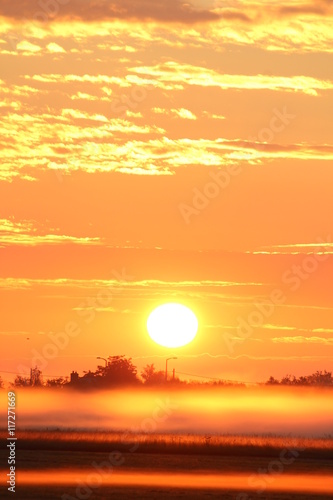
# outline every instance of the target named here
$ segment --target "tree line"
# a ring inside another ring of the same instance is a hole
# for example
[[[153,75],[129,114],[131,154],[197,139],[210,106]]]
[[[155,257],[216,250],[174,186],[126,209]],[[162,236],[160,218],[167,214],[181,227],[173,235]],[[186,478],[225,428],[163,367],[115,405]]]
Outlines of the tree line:
[[[142,370],[139,376],[137,367],[133,364],[132,359],[122,355],[117,356],[109,356],[107,360],[106,366],[99,365],[95,371],[84,371],[83,376],[79,376],[77,372],[72,372],[71,377],[61,377],[49,378],[44,381],[42,371],[37,367],[31,369],[30,376],[17,375],[10,387],[42,387],[51,388],[72,387],[80,389],[97,388],[109,388],[121,386],[161,386],[167,384],[190,386],[245,386],[245,383],[220,380],[210,380],[199,382],[191,380],[187,382],[176,377],[166,379],[165,371],[157,370],[154,364],[147,364]],[[258,385],[278,386],[310,386],[333,387],[333,380],[332,373],[326,371],[317,371],[311,375],[298,377],[288,374],[279,380],[272,376],[265,382]],[[0,376],[0,388],[5,387]]]
[[[13,387],[46,387],[51,388],[71,386],[77,388],[106,388],[115,386],[134,385],[158,385],[166,383],[165,375],[165,371],[157,371],[154,364],[147,364],[143,369],[139,377],[137,367],[132,363],[132,358],[128,358],[124,355],[110,356],[107,360],[106,366],[99,365],[95,371],[84,371],[83,376],[79,376],[76,372],[72,372],[70,380],[69,377],[61,377],[49,378],[45,381],[41,370],[37,367],[31,369],[30,376],[16,375],[14,382],[10,384]],[[182,383],[177,376],[173,379],[166,382],[170,383]],[[0,378],[0,387],[2,382]]]
[[[266,383],[266,385],[272,385],[295,386],[323,386],[328,387],[333,386],[333,382],[332,373],[325,370],[323,371],[317,371],[311,375],[298,377],[289,374],[285,376],[279,380],[271,376]]]

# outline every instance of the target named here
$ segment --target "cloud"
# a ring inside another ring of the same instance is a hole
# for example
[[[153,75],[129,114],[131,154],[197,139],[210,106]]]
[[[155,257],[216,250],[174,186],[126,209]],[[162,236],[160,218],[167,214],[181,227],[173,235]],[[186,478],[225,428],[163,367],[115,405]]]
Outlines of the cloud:
[[[331,328],[318,328],[313,330],[313,333],[333,333],[333,329]]]
[[[295,5],[283,5],[278,8],[278,13],[283,16],[298,16],[307,15],[324,16],[330,13],[332,5],[331,0],[318,0],[313,2]]]
[[[143,116],[141,112],[134,112],[127,110],[126,113],[126,117],[131,118],[143,118]]]
[[[15,246],[28,246],[65,244],[67,243],[85,245],[95,245],[100,244],[100,239],[98,238],[77,237],[60,234],[37,234],[40,229],[36,225],[34,221],[27,220],[18,222],[11,219],[0,219],[0,230],[1,234],[0,239],[0,247]]]
[[[169,61],[164,63],[153,66],[141,66],[131,68],[132,72],[142,75],[142,83],[144,83],[144,79],[148,77],[153,84],[160,88],[162,84],[167,84],[176,89],[179,84],[184,85],[199,86],[204,88],[211,87],[218,87],[225,90],[228,89],[265,90],[284,92],[299,92],[313,96],[317,96],[320,90],[333,90],[333,81],[325,80],[321,80],[311,77],[301,75],[289,77],[285,76],[275,76],[259,74],[255,75],[228,74],[220,73],[214,70],[198,66],[183,64],[173,61]]]
[[[285,160],[289,159],[331,161],[333,157],[333,147],[302,144],[276,145],[243,140],[175,138],[171,140],[166,130],[146,122],[132,123],[136,117],[127,114],[127,119],[119,118],[105,108],[100,113],[67,107],[49,110],[43,113],[27,107],[26,101],[23,97],[45,92],[45,84],[41,83],[41,90],[25,86],[18,86],[8,89],[0,86],[0,95],[4,92],[4,103],[17,102],[17,95],[23,99],[16,105],[17,109],[0,119],[0,126],[4,136],[10,137],[10,146],[0,138],[0,144],[3,148],[2,166],[0,179],[11,181],[16,177],[28,180],[36,180],[41,171],[50,170],[67,175],[80,170],[88,173],[101,172],[118,172],[137,175],[174,175],[177,168],[188,166],[208,166],[218,168],[232,164],[239,165],[246,160],[246,168],[252,165],[263,165],[273,159]],[[77,99],[81,97],[82,102],[94,101],[104,86],[104,78],[96,77],[96,81],[87,74],[81,78],[90,83],[91,93],[71,93],[64,82],[64,92],[74,98],[71,102],[81,104]],[[301,249],[258,248],[258,253],[270,253],[274,252],[287,253],[291,251],[301,253]],[[39,80],[48,80],[47,76],[40,75]],[[155,108],[155,112],[159,110],[163,113],[163,108]]]
[[[99,307],[84,305],[80,306],[78,306],[71,309],[74,311],[86,311],[93,310],[97,312],[104,312],[113,313],[128,314],[136,312],[129,309],[120,309],[113,307],[103,306]]]
[[[272,338],[272,342],[275,343],[279,343],[300,344],[318,344],[333,345],[333,338],[325,338],[313,336],[314,337],[294,336],[292,337],[284,337]]]
[[[324,0],[303,5],[296,1],[281,6],[272,2],[247,2],[241,1],[229,8],[225,5],[220,7],[212,0],[201,0],[202,9],[195,8],[194,4],[198,5],[198,0],[186,3],[179,0],[173,0],[163,3],[163,0],[146,0],[142,2],[135,0],[100,0],[92,6],[93,0],[72,0],[66,5],[61,5],[59,0],[45,0],[46,5],[49,1],[54,11],[47,13],[42,7],[44,0],[40,2],[2,0],[0,7],[0,14],[7,17],[0,27],[0,33],[6,33],[11,45],[15,44],[20,37],[32,36],[49,39],[51,31],[53,39],[67,37],[78,42],[78,46],[70,50],[74,53],[89,54],[97,36],[102,40],[96,45],[100,49],[107,52],[120,50],[128,53],[141,50],[153,42],[155,46],[182,48],[204,48],[222,53],[227,45],[258,47],[265,50],[302,53],[307,52],[333,52],[330,24],[322,12],[330,15],[329,3]],[[302,9],[306,12],[314,12],[310,15],[302,15]],[[86,38],[90,38],[89,47],[84,43]],[[131,24],[130,30],[128,24],[129,20]]]
[[[178,23],[191,24],[216,21],[220,18],[219,14],[207,8],[199,9],[194,6],[191,2],[184,2],[180,0],[146,0],[142,1],[134,0],[100,0],[97,2],[94,0],[71,0],[64,5],[60,2],[53,2],[53,8],[41,8],[45,3],[46,7],[50,3],[46,1],[37,3],[30,0],[2,0],[0,6],[0,16],[7,17],[19,20],[25,19],[50,21],[55,18],[62,18],[89,21],[126,20],[155,21],[165,23]]]
[[[204,116],[208,118],[219,120],[225,120],[226,118],[225,116],[221,115],[213,114],[206,111],[204,111],[203,113],[203,117]]]
[[[93,75],[83,74],[85,75],[61,74],[41,74],[32,76],[26,75],[25,77],[26,79],[46,83],[59,83],[64,82],[87,83],[99,83],[116,84],[122,87],[129,87],[132,85],[124,79],[117,77],[110,76],[106,75]]]
[[[54,53],[66,53],[66,51],[59,45],[55,43],[51,42],[46,47],[49,52]]]
[[[311,360],[322,361],[322,359],[331,359],[331,355],[324,356],[320,355],[312,356],[261,356],[245,355],[245,354],[233,356],[225,354],[213,354],[206,352],[205,353],[195,354],[186,354],[178,355],[179,358],[195,358],[208,357],[214,359],[218,359],[223,358],[233,360],[244,360],[265,361],[263,360],[272,361],[289,361],[304,360],[302,361]],[[150,355],[137,357],[133,357],[133,359],[138,359],[161,358],[165,358],[165,355],[157,354],[158,353]]]
[[[28,41],[22,41],[17,44],[17,50],[24,52],[32,53],[36,53],[41,51],[42,50],[41,47]]]
[[[196,120],[197,118],[192,112],[184,108],[179,108],[181,109],[171,109],[171,113],[172,113],[179,117],[183,119],[192,120]]]
[[[100,98],[94,95],[89,94],[80,92],[79,91],[75,94],[71,95],[71,100],[79,100],[96,101],[103,100],[103,98]],[[106,100],[108,100],[107,98]]]
[[[155,114],[168,115],[173,115],[183,119],[192,120],[197,120],[197,119],[196,115],[191,112],[191,111],[184,108],[176,109],[170,109],[170,110],[162,108],[155,107],[151,109]]]
[[[251,22],[252,21],[250,17],[250,16],[239,10],[235,9],[231,9],[227,8],[220,11],[221,15],[221,18],[224,20],[232,21],[236,21]]]
[[[133,292],[133,296],[144,295],[151,297],[154,295],[165,294],[170,297],[176,288],[188,294],[191,289],[195,289],[202,291],[206,294],[208,289],[231,288],[236,287],[261,286],[261,283],[233,282],[204,280],[206,281],[175,281],[149,280],[126,281],[115,279],[74,279],[70,278],[48,279],[22,278],[0,278],[0,288],[9,288],[21,289],[30,288],[38,286],[53,287],[67,287],[95,291],[97,292],[104,288],[112,288],[120,290],[126,289]]]
[[[333,159],[333,154],[305,144],[286,147],[275,145],[272,151],[260,144],[237,140],[214,139],[170,139],[162,128],[145,124],[140,126],[123,119],[109,119],[104,115],[67,108],[59,111],[57,116],[46,114],[23,114],[13,113],[3,121],[3,129],[15,131],[12,145],[3,161],[0,178],[10,182],[15,176],[36,175],[42,170],[50,170],[67,175],[80,170],[88,173],[101,172],[118,172],[137,175],[175,175],[176,169],[186,166],[204,166],[218,168],[231,164],[238,165],[243,161],[247,162],[246,168],[252,165],[264,165],[269,159],[313,159],[328,161]],[[302,253],[300,249],[262,249],[248,253],[288,253],[293,252]],[[32,150],[30,141],[36,137],[36,147]],[[309,249],[309,253],[316,253],[313,249]],[[110,136],[118,139],[110,141]],[[70,154],[67,147],[71,143]]]
[[[265,329],[280,330],[296,330],[296,327],[284,326],[280,325],[266,324],[261,327]]]
[[[256,251],[247,253],[260,254],[283,255],[285,254],[290,255],[297,255],[301,254],[312,255],[328,255],[333,254],[333,243],[329,240],[331,240],[331,236],[327,236],[327,241],[318,241],[315,243],[306,243],[286,244],[276,245],[272,247],[265,247],[261,250]]]

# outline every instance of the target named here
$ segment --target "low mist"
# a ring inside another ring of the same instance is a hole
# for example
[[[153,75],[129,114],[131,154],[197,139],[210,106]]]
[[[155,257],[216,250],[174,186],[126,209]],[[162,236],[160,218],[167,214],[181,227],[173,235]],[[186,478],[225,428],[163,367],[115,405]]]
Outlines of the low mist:
[[[290,388],[273,388],[224,388],[173,390],[128,389],[90,392],[78,392],[70,390],[27,389],[15,391],[17,396],[17,428],[38,430],[59,428],[64,429],[175,433],[229,434],[258,435],[266,434],[322,437],[333,433],[333,390]],[[0,396],[2,409],[6,408],[6,394],[3,390]],[[5,418],[0,419],[5,425]]]

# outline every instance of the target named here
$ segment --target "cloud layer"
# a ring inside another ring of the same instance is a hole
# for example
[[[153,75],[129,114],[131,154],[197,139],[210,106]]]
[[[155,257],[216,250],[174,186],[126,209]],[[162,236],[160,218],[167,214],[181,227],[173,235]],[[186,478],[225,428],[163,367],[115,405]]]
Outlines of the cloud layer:
[[[38,5],[45,5],[45,8],[37,7],[35,2],[28,0],[19,0],[15,2],[8,0],[2,0],[0,7],[0,15],[20,20],[25,18],[39,20],[43,19],[41,13],[48,14],[49,21],[55,17],[75,19],[79,19],[87,21],[94,21],[123,19],[128,20],[150,20],[162,22],[176,22],[188,24],[213,21],[218,20],[220,16],[211,10],[195,8],[193,4],[189,2],[185,3],[180,0],[168,0],[168,2],[161,0],[146,0],[138,2],[137,0],[101,0],[97,1],[89,0],[56,0],[53,2],[39,2]]]

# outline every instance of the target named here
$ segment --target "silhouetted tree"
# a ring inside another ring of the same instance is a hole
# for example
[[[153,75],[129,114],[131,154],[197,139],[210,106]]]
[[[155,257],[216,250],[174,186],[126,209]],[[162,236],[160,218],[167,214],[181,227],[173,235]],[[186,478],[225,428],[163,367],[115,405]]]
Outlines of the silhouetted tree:
[[[134,384],[139,383],[139,379],[137,377],[137,370],[136,366],[132,362],[132,358],[126,358],[125,355],[120,355],[118,356],[112,356],[108,357],[108,363],[106,367],[99,366],[97,370],[94,375],[98,378],[100,383],[104,386]]]
[[[266,383],[268,385],[279,385],[280,382],[272,376],[271,375]]]
[[[12,386],[17,387],[26,387],[30,386],[30,377],[25,377],[18,375],[15,378],[14,383],[11,384]]]
[[[165,373],[162,371],[156,371],[154,364],[147,364],[143,369],[141,372],[141,376],[143,379],[145,384],[149,385],[153,385],[160,384],[165,382]]]
[[[327,386],[332,386],[333,382],[332,373],[325,370],[324,372],[320,371],[315,372],[315,373],[308,377],[309,381],[310,381],[310,385]]]
[[[11,386],[16,387],[39,387],[43,386],[42,375],[41,369],[40,371],[37,366],[35,368],[31,369],[30,373],[30,377],[18,375],[15,378],[14,383],[11,384]]]
[[[310,381],[308,376],[301,376],[297,379],[296,377],[294,383],[296,385],[302,386],[306,386],[311,385]]]
[[[66,385],[67,383],[67,382],[66,378],[60,377],[59,378],[49,379],[47,380],[45,386],[51,388],[62,387]]]
[[[306,376],[301,376],[298,378],[294,376],[289,374],[285,376],[279,381],[271,376],[266,383],[268,385],[277,385],[302,386],[318,386],[333,387],[333,382],[332,373],[325,370],[324,372],[318,371],[313,374]]]
[[[289,374],[287,375],[281,379],[280,384],[283,385],[295,385],[295,380],[296,380],[295,376]]]

